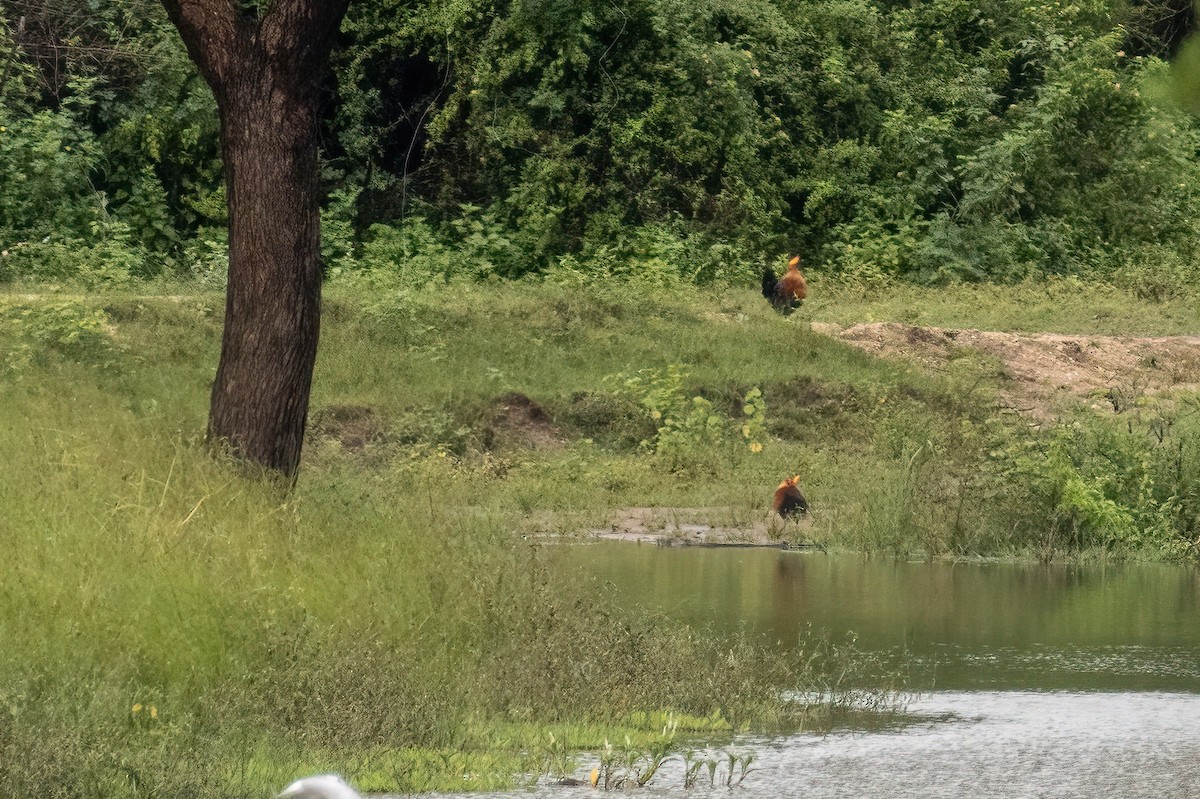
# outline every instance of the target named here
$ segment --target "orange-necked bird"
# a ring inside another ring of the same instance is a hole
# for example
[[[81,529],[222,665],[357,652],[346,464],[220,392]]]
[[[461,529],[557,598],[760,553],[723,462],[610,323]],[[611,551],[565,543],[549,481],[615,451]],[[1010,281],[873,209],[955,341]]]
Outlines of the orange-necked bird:
[[[771,509],[776,512],[785,520],[793,516],[803,515],[807,513],[809,508],[807,501],[797,486],[799,475],[784,480],[775,491]]]
[[[807,297],[807,283],[799,268],[800,256],[795,256],[790,259],[784,276],[777,280],[773,271],[768,265],[764,271],[762,282],[762,293],[777,309],[785,313],[789,313]]]

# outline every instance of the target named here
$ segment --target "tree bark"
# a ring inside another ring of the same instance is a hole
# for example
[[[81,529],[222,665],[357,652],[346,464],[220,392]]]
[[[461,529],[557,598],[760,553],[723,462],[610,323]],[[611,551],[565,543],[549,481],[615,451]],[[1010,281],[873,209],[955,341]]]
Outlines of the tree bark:
[[[294,478],[299,464],[319,333],[321,281],[318,158],[319,91],[328,55],[349,0],[273,0],[262,17],[243,10],[236,0],[162,0],[190,53],[213,92],[219,108],[229,217],[229,267],[221,357],[212,391],[208,433],[210,445],[229,448],[235,456]]]

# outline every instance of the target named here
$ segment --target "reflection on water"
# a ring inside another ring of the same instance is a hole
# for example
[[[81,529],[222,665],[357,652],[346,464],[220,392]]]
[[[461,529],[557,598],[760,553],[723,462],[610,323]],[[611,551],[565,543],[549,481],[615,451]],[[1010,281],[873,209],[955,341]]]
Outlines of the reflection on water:
[[[936,688],[1200,691],[1200,578],[1193,569],[1159,564],[1056,566],[1004,563],[919,563],[772,550],[682,549],[608,542],[560,549],[565,568],[577,568],[614,587],[620,601],[631,606],[653,607],[689,624],[724,631],[743,628],[788,644],[810,623],[838,635],[853,630],[861,647],[880,652],[905,652],[933,671]]]
[[[768,741],[739,741],[737,752],[755,752],[754,769],[735,794],[724,788],[683,791],[683,764],[676,758],[666,764],[650,787],[634,795],[651,797],[720,796],[811,798],[855,797],[861,799],[893,797],[1119,797],[1123,799],[1157,799],[1200,796],[1200,695],[1163,693],[993,692],[936,692],[916,702],[911,709],[926,719],[895,731],[790,737]],[[558,799],[595,794],[589,790],[542,784],[533,791],[494,795]],[[581,762],[580,778],[594,761]]]

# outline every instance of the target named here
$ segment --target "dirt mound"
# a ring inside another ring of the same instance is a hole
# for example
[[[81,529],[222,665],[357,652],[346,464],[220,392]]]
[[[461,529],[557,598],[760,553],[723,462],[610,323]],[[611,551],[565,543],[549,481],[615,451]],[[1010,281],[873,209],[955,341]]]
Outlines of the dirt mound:
[[[994,356],[1002,362],[1006,379],[1000,400],[1005,407],[1040,418],[1052,418],[1064,399],[1083,399],[1096,408],[1111,411],[1126,410],[1138,396],[1200,390],[1200,336],[1147,337],[1010,333],[964,329],[917,327],[900,323],[865,323],[846,328],[828,324],[813,324],[813,330],[836,337],[871,354],[910,361],[935,369],[968,348]]]
[[[549,413],[533,399],[518,392],[511,392],[498,397],[493,403],[491,417],[483,432],[483,446],[489,450],[501,450],[517,448],[557,448],[563,446],[563,440]]]
[[[387,426],[383,419],[370,407],[354,405],[332,405],[318,409],[313,415],[311,426],[313,434],[337,440],[347,450],[353,452],[361,451],[371,442],[382,440],[386,436]]]

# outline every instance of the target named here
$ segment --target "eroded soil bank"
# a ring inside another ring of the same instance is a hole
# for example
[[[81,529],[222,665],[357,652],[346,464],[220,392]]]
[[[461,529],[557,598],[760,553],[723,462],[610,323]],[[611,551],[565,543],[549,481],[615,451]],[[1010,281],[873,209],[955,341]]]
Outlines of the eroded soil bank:
[[[1055,418],[1069,403],[1082,402],[1098,411],[1119,412],[1132,407],[1141,397],[1169,397],[1177,392],[1200,390],[1200,336],[1133,337],[1127,336],[1018,333],[914,326],[895,322],[874,322],[845,327],[814,322],[813,329],[880,357],[904,360],[927,369],[941,369],[951,360],[973,351],[997,359],[1001,382],[1001,407],[1043,421]]]

